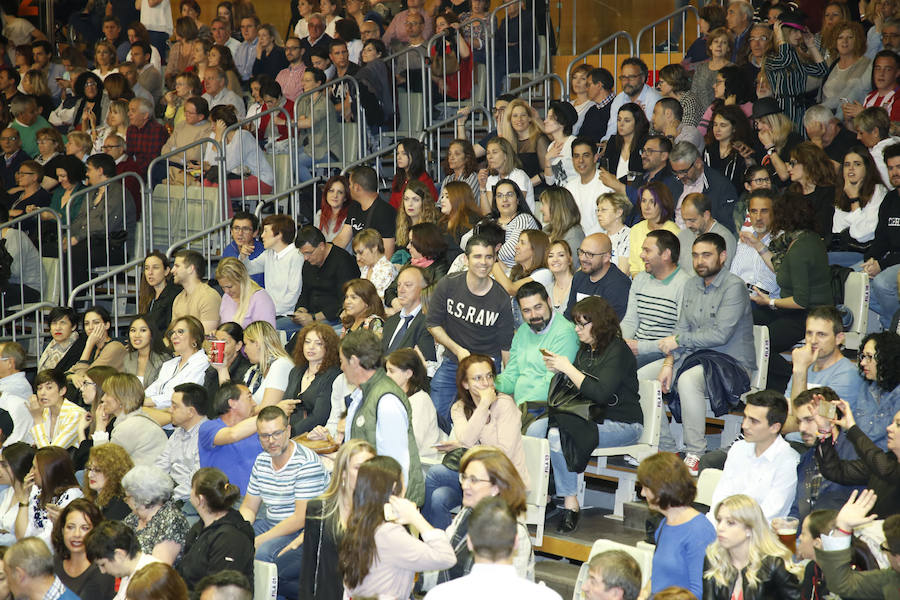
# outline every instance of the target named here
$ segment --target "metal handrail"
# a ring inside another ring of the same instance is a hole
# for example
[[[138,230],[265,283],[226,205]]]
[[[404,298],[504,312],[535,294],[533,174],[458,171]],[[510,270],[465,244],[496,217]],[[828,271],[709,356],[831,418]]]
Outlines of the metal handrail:
[[[0,319],[0,327],[17,320],[22,317],[26,316],[29,314],[36,313],[45,308],[55,308],[58,304],[47,302],[42,302],[38,303],[29,303],[28,306],[14,313],[1,318]]]
[[[679,16],[681,18],[682,34],[686,43],[686,35],[684,30],[687,14],[693,14],[697,25],[697,35],[699,38],[700,32],[699,20],[700,21],[698,9],[692,5],[688,4],[649,24],[642,28],[637,34],[635,45],[638,54],[640,54],[641,44],[642,38],[647,32],[651,32],[651,44],[653,51],[652,65],[651,70],[656,71],[656,33],[655,28],[663,23],[667,23],[667,33],[666,40],[668,41],[671,34],[671,21]],[[671,54],[672,56],[671,43],[666,51],[668,62],[671,62]]]
[[[457,39],[462,38],[469,47],[470,54],[468,59],[472,62],[473,66],[470,76],[471,89],[470,96],[474,95],[476,75],[473,44],[474,36],[470,31],[468,39],[463,29],[478,21],[485,28],[488,22],[483,18],[477,17],[473,17],[459,24],[458,27],[445,29],[443,32],[436,33],[430,38],[426,44],[426,53],[428,57],[431,57],[436,44],[439,40],[448,38],[451,35],[455,35]],[[443,76],[446,80],[447,76],[445,64]],[[459,55],[458,57],[459,62],[463,60]],[[443,95],[446,99],[446,88]]]
[[[281,199],[295,194],[320,182],[322,178],[319,176],[314,176],[309,180],[300,183],[279,193],[268,197],[265,201],[259,202],[255,209],[255,214],[257,218],[261,220],[262,211],[263,207],[271,203],[275,202],[275,212],[278,213],[279,203]],[[297,221],[297,212],[295,209],[293,220]],[[313,216],[315,213],[315,203],[313,203]]]
[[[620,38],[628,42],[629,56],[634,56],[635,52],[635,44],[634,40],[630,34],[623,29],[614,33],[573,58],[566,67],[565,82],[564,89],[568,98],[571,93],[571,72],[574,67],[589,56],[597,53],[600,60],[600,64],[602,67],[602,48],[611,42],[614,42],[614,57],[618,56],[618,42]],[[617,80],[618,61],[614,59],[613,72],[614,79]]]
[[[426,147],[430,150],[435,158],[436,170],[436,176],[435,181],[442,181],[443,177],[442,162],[439,155],[440,147],[440,130],[448,125],[453,124],[453,135],[451,139],[456,139],[456,122],[461,117],[457,114],[436,122],[425,128],[419,137],[427,141]],[[472,106],[467,116],[471,116],[474,113],[479,112],[489,116],[489,111],[484,106]],[[437,144],[432,144],[431,141],[435,136],[437,140]],[[474,138],[474,119],[472,129],[472,137]],[[474,146],[474,139],[472,141]]]
[[[165,253],[166,257],[171,259],[173,254],[181,247],[189,244],[219,230],[230,226],[231,222],[231,219],[226,219],[203,230],[181,239],[174,242],[168,247]]]
[[[57,257],[61,260],[63,259],[62,244],[62,232],[64,228],[62,224],[60,215],[51,209],[46,207],[42,207],[30,212],[25,213],[4,223],[0,223],[0,230],[10,227],[30,219],[36,219],[39,229],[43,220],[40,215],[45,214],[51,215],[52,219],[56,221],[57,231]],[[58,294],[56,300],[60,299],[63,293],[63,289],[64,281],[63,276],[62,263],[60,263],[60,267],[57,272],[59,280]],[[43,277],[40,278],[42,283],[40,293],[44,298]],[[0,321],[1,326],[6,321]],[[44,265],[41,265],[42,270]]]
[[[356,106],[357,144],[357,157],[365,146],[366,137],[365,132],[366,123],[359,90],[359,83],[354,76],[346,75],[331,80],[306,92],[301,93],[294,101],[294,113],[293,117],[296,124],[298,116],[297,112],[301,99],[310,96],[315,92],[324,91],[328,93],[334,86],[345,82],[350,84],[355,90]],[[313,123],[310,128],[310,137],[314,136],[315,130],[315,124]],[[342,163],[346,161],[347,157],[343,153],[346,144],[344,144],[344,148],[342,148]],[[299,146],[299,127],[297,137]],[[342,143],[344,142],[343,131],[342,132]],[[326,119],[326,127],[328,127],[328,122]]]
[[[395,59],[410,53],[417,54],[421,63],[422,93],[426,99],[424,103],[426,108],[430,105],[429,99],[430,93],[430,76],[427,68],[428,64],[428,58],[425,53],[425,50],[420,46],[410,46],[380,59],[391,67],[389,68],[391,79],[392,103],[394,107],[394,131],[396,132],[397,120],[401,114],[398,102],[396,79],[397,74],[394,69]],[[429,111],[424,109],[423,120],[423,125],[427,126],[430,118]],[[411,100],[408,99],[409,114],[411,114]],[[409,72],[409,59],[407,59],[407,72]]]
[[[387,146],[383,146],[381,149],[363,157],[345,166],[340,174],[345,175],[354,167],[365,164],[382,156],[394,152],[401,142],[395,141]]]
[[[275,115],[282,114],[285,118],[288,136],[288,147],[289,165],[295,165],[297,158],[296,154],[299,150],[297,140],[295,122],[292,117],[283,106],[276,106],[239,121],[225,129],[222,136],[223,141],[228,139],[229,132],[242,130],[245,125],[250,125],[268,115],[273,120]],[[221,183],[224,184],[228,174],[223,173],[227,164],[227,144],[223,142],[220,156],[223,160],[220,171]],[[258,165],[261,153],[264,157],[268,152],[260,148],[257,136],[254,136],[257,161]],[[277,191],[278,178],[274,176],[274,158],[273,160],[273,190]],[[244,189],[244,181],[245,173],[243,168],[240,174],[242,192]],[[292,184],[294,180],[294,170],[292,167],[289,180]],[[227,208],[227,193],[223,192],[223,196],[226,201],[225,207]],[[243,141],[239,140],[239,144],[243,149]],[[219,188],[226,187],[220,184]],[[273,147],[273,157],[275,152]]]
[[[499,27],[497,16],[502,10],[508,19],[508,9],[513,6],[521,4],[521,0],[511,0],[501,4],[491,11],[488,22],[486,58],[488,89],[487,101],[492,107],[495,99],[493,83],[496,78],[494,59],[495,55],[495,37]],[[549,50],[549,45],[550,15],[549,9],[545,16],[545,44],[546,67],[549,72],[552,60]],[[531,10],[532,32],[535,44],[539,37],[537,15],[536,11]],[[532,69],[537,70],[539,66],[540,49],[535,53],[535,46],[532,44]],[[523,51],[521,42],[518,46],[520,69],[522,64]],[[518,21],[520,43],[522,23]],[[522,11],[526,7],[522,5]],[[507,59],[507,69],[509,64]]]
[[[152,181],[151,174],[156,164],[164,161],[167,165],[171,157],[182,156],[186,158],[187,151],[197,146],[201,146],[200,155],[200,174],[201,182],[204,178],[204,171],[208,171],[204,165],[208,162],[216,162],[217,169],[220,180],[218,187],[218,203],[224,214],[227,214],[225,202],[226,193],[221,184],[224,170],[225,160],[222,144],[213,138],[202,138],[154,158],[148,165],[147,174],[147,182]],[[154,232],[153,223],[153,212],[151,204],[153,190],[151,188],[149,197],[145,195],[146,200],[143,211],[143,218],[147,224],[145,238],[148,248],[152,246]],[[181,184],[173,185],[167,175],[165,185],[167,199],[171,198],[170,190],[174,187],[182,188],[185,199],[187,196],[187,189],[195,186],[189,183],[186,176]],[[211,161],[204,160],[206,144],[211,144],[217,156]],[[169,220],[167,229],[171,235],[171,210],[167,210],[167,216]],[[171,243],[171,239],[166,239],[167,243]],[[187,218],[187,210],[184,217]]]
[[[555,80],[559,85],[561,90],[565,89],[564,83],[561,77],[555,73],[550,73],[541,76],[511,90],[507,93],[514,95],[517,95],[526,90],[532,87],[536,87],[547,81]]]
[[[71,292],[67,304],[68,306],[74,308],[76,298],[79,292],[90,288],[104,281],[109,280],[121,273],[126,272],[130,269],[142,264],[145,259],[142,255],[122,265],[110,268],[108,271],[75,287]],[[118,314],[115,310],[115,317],[117,318]],[[113,325],[117,328],[117,322]]]

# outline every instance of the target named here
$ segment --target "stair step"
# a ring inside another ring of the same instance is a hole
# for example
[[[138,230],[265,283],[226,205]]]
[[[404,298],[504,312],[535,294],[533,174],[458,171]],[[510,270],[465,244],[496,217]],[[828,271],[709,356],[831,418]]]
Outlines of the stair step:
[[[535,581],[544,583],[550,588],[557,592],[565,599],[572,598],[574,593],[575,585],[579,571],[580,566],[572,563],[567,560],[538,560],[535,565]]]

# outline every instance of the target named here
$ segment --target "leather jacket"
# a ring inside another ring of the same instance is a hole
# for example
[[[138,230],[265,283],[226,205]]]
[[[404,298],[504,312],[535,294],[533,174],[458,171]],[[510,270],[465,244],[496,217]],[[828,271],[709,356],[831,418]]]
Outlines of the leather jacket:
[[[744,575],[746,570],[742,571],[743,595],[743,600],[802,600],[800,583],[797,577],[786,569],[784,562],[780,557],[767,556],[763,560],[758,573],[759,584],[751,589]],[[703,593],[702,600],[730,600],[734,582],[726,586],[719,585],[715,580],[704,577],[703,582]],[[709,569],[709,562],[704,560],[704,572]]]

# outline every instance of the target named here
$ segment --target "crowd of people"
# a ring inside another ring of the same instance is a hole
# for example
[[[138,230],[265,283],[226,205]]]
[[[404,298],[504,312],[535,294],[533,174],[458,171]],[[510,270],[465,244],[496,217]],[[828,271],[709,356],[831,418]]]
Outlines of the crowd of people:
[[[900,337],[897,324],[900,251],[900,114],[893,106],[900,74],[900,29],[895,0],[874,0],[864,8],[833,0],[805,14],[792,4],[738,1],[700,8],[701,37],[654,76],[638,56],[623,59],[616,80],[606,68],[581,65],[571,71],[571,95],[542,105],[510,94],[506,74],[531,69],[529,52],[509,51],[536,39],[540,7],[512,6],[495,32],[484,32],[487,1],[407,2],[403,11],[361,0],[298,0],[287,29],[259,21],[251,2],[222,2],[207,23],[194,0],[183,0],[173,22],[169,0],[132,6],[99,3],[61,15],[73,44],[56,49],[38,29],[4,11],[0,74],[0,223],[43,209],[42,217],[0,231],[12,263],[3,306],[41,300],[41,255],[66,259],[65,289],[87,282],[94,267],[123,264],[145,199],[123,172],[184,185],[209,185],[211,146],[196,145],[161,173],[149,168],[155,157],[209,137],[224,146],[228,198],[271,193],[276,174],[259,149],[288,139],[285,118],[273,112],[250,128],[232,127],[244,118],[281,106],[302,133],[294,167],[301,182],[340,147],[338,123],[352,121],[361,106],[371,127],[391,120],[396,87],[467,101],[475,66],[493,60],[492,130],[475,144],[467,138],[470,109],[459,111],[455,138],[437,158],[416,138],[400,138],[392,176],[364,164],[326,179],[312,220],[236,210],[230,216],[230,243],[215,258],[190,249],[144,255],[137,307],[119,331],[105,303],[48,311],[49,338],[32,363],[18,342],[0,342],[0,562],[0,598],[63,599],[250,598],[254,559],[277,565],[280,598],[460,596],[472,589],[559,598],[534,582],[535,557],[525,522],[527,492],[536,484],[524,453],[530,437],[549,440],[557,531],[570,535],[581,523],[580,480],[595,449],[634,445],[659,417],[659,453],[634,464],[643,498],[664,519],[655,526],[652,578],[623,552],[592,557],[582,591],[589,600],[605,598],[894,598],[900,577]],[[855,269],[871,278],[870,329],[853,361],[841,349],[853,314],[841,305],[844,279]],[[453,28],[425,74],[408,67],[392,82],[383,58]],[[707,448],[706,418],[743,409],[741,436],[727,448]],[[769,328],[767,389],[748,394],[756,360],[753,326]],[[723,470],[706,515],[693,505],[701,469]],[[658,380],[667,404],[660,416],[644,413],[640,380]],[[778,539],[772,520],[795,521],[796,552]]]

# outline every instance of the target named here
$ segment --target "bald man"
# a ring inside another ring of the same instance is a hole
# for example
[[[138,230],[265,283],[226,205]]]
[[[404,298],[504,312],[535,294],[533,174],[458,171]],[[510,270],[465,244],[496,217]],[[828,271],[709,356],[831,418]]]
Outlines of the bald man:
[[[573,278],[568,304],[564,315],[571,320],[571,308],[580,300],[588,296],[600,296],[609,302],[620,320],[625,316],[631,283],[630,278],[619,270],[617,266],[611,262],[611,252],[612,248],[610,238],[604,233],[596,233],[585,237],[577,251],[577,256],[580,268]]]

